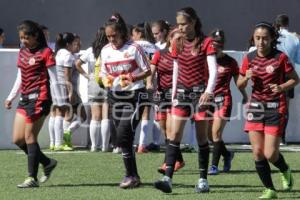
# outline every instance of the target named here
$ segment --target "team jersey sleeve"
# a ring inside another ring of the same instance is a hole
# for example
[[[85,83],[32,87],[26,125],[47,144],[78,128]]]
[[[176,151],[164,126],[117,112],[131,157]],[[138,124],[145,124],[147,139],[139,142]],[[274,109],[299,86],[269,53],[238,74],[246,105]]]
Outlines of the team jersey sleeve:
[[[63,62],[63,66],[66,67],[70,67],[71,69],[75,60],[74,56],[70,53],[68,52],[69,53],[65,54],[65,58]]]
[[[150,70],[150,65],[147,59],[145,54],[140,46],[137,45],[135,55],[135,60],[140,68],[143,70],[141,71],[146,71]]]
[[[207,38],[203,41],[203,49],[207,56],[208,55],[216,54],[216,49],[214,45],[213,44],[213,39],[209,37]]]
[[[293,71],[294,69],[294,68],[288,57],[288,56],[283,53],[280,55],[280,62],[283,68],[283,70],[285,73],[289,73]]]
[[[155,52],[151,61],[151,65],[152,64],[156,66],[157,65],[160,58],[160,51],[156,51],[158,52]]]
[[[249,63],[248,58],[246,55],[243,60],[242,65],[240,69],[240,74],[243,76],[247,75],[246,74],[246,72],[249,68]]]
[[[55,57],[53,52],[50,48],[46,48],[43,54],[45,62],[45,66],[48,68],[49,67],[55,66],[56,62],[55,61]]]
[[[81,55],[79,59],[84,63],[87,63],[88,61],[89,55],[91,51],[91,48],[88,49]]]
[[[177,48],[177,39],[176,41],[172,43],[171,50],[171,56],[175,59],[177,59],[178,55]]]

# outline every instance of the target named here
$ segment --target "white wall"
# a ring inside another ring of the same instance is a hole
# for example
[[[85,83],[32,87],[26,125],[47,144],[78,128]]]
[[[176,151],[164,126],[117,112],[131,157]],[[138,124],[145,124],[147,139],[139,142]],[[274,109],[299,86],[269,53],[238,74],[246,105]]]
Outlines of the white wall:
[[[12,136],[11,137],[13,120],[18,99],[16,99],[11,110],[6,110],[3,105],[4,102],[15,80],[17,70],[16,63],[18,50],[0,49],[0,71],[2,75],[0,81],[0,100],[2,104],[0,108],[0,125],[1,129],[0,134],[0,148],[2,149],[15,148],[15,145],[11,144]],[[228,123],[224,131],[224,141],[230,143],[247,143],[248,139],[247,134],[243,133],[244,118],[242,117],[243,110],[241,102],[241,96],[233,83],[231,83],[232,92],[234,107],[233,105],[232,116],[236,118]],[[300,107],[299,103],[300,93],[300,87],[295,88],[295,98],[291,100],[290,111],[290,118],[287,130],[287,142],[300,142],[300,127],[298,123],[300,122]],[[75,145],[86,146],[88,139],[88,129],[86,126],[74,133],[73,141]],[[39,141],[42,147],[48,147],[49,139],[47,128],[47,121],[46,121],[40,134]],[[79,90],[85,103],[87,100],[87,80],[81,77],[80,78]],[[190,124],[188,121],[183,141],[183,143],[187,143],[192,140],[188,138],[194,138],[188,134],[191,133]],[[243,52],[227,51],[227,53],[235,58],[240,63],[244,54]],[[296,67],[296,69],[299,75],[300,69],[300,65]],[[151,142],[152,135],[148,134],[149,141]],[[138,141],[138,133],[135,140]]]

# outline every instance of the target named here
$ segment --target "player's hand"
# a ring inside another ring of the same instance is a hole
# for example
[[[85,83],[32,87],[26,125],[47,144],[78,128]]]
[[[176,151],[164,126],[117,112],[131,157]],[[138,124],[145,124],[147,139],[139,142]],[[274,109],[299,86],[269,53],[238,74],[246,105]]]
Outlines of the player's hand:
[[[110,75],[108,75],[102,78],[102,82],[105,88],[111,88],[114,80],[114,77]]]
[[[253,77],[253,72],[250,68],[249,70],[246,70],[245,78],[248,80],[251,79],[252,75]]]
[[[279,93],[283,92],[283,89],[280,85],[276,84],[269,84],[269,86],[272,92],[275,93]]]
[[[4,103],[5,108],[7,109],[11,109],[12,107],[12,101],[8,100],[7,99]]]
[[[199,100],[199,104],[200,106],[203,105],[207,104],[210,100],[212,96],[212,95],[206,92],[204,92],[201,96]]]
[[[120,77],[120,86],[123,88],[129,85],[133,82],[134,82],[132,75],[129,73],[127,74],[122,74],[118,77]]]

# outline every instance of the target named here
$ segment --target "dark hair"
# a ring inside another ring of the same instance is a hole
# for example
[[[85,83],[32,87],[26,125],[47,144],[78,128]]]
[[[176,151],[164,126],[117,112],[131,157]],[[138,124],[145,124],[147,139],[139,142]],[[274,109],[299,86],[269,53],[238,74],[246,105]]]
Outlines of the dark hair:
[[[109,26],[113,28],[116,31],[121,34],[121,37],[124,42],[126,42],[128,39],[128,32],[127,27],[125,22],[119,13],[113,13],[113,14],[110,19],[106,22],[104,26],[105,28]]]
[[[57,51],[63,48],[66,48],[67,44],[71,44],[75,39],[75,37],[73,33],[65,32],[63,33],[61,33],[57,34],[56,38],[55,53],[59,52]]]
[[[182,8],[177,11],[177,16],[180,15],[184,16],[189,22],[196,21],[194,29],[195,31],[194,48],[194,50],[198,50],[201,44],[205,37],[203,32],[202,31],[202,24],[199,17],[198,16],[196,12],[193,8],[189,7],[184,7],[186,8]],[[178,49],[181,49],[179,46]]]
[[[214,30],[210,33],[210,36],[213,40],[214,41],[214,45],[216,45],[222,48],[223,50],[226,39],[225,41],[225,34],[223,30],[222,29],[218,29],[218,28]]]
[[[164,40],[168,39],[167,38],[168,32],[169,34],[170,27],[169,23],[167,21],[163,20],[157,20],[159,21],[152,22],[151,27],[158,26],[160,31],[160,32],[164,32],[166,33],[164,37],[165,37]]]
[[[38,48],[43,48],[48,46],[47,43],[45,36],[42,29],[41,28],[39,24],[33,21],[29,20],[25,20],[18,25],[17,29],[20,33],[20,31],[24,32],[24,34],[30,36],[37,37],[37,41],[39,46]]]
[[[281,27],[288,27],[289,25],[289,19],[288,15],[284,14],[281,14],[277,16],[275,20],[274,25],[275,26],[277,30]]]
[[[277,43],[278,45],[278,40],[277,40],[279,36],[279,33],[278,32],[272,24],[268,22],[263,21],[261,22],[260,22],[255,25],[253,33],[249,42],[250,46],[254,46],[254,40],[253,36],[256,29],[261,28],[267,29],[270,35],[273,40],[271,44],[272,49],[273,48],[276,48]]]
[[[47,26],[43,25],[40,25],[41,29],[44,30],[49,30]]]
[[[154,43],[155,43],[155,39],[152,33],[151,27],[149,23],[147,22],[143,22],[145,23],[140,23],[136,25],[134,25],[132,31],[135,31],[141,33],[141,38],[144,39],[149,42]]]
[[[3,33],[4,31],[1,27],[0,30],[0,37]]]
[[[99,56],[102,49],[108,42],[107,38],[105,34],[105,29],[104,27],[100,27],[97,32],[96,35],[96,36],[92,44],[93,53],[95,58],[97,59]]]

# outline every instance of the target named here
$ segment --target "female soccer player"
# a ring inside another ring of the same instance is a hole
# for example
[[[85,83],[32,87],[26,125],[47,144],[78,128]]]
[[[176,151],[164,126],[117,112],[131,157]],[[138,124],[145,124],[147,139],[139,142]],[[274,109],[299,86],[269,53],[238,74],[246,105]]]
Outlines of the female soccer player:
[[[132,26],[132,37],[133,41],[134,41],[141,46],[149,61],[151,60],[154,54],[159,49],[154,45],[155,41],[155,40],[152,34],[150,24],[146,22]],[[137,151],[139,153],[147,153],[148,151],[146,148],[148,133],[153,130],[153,126],[151,126],[150,119],[151,105],[146,105],[148,106],[145,106],[142,118],[141,125],[141,129],[140,134],[139,143]],[[151,96],[152,95],[153,97],[153,86],[151,83],[150,77],[148,77],[146,87],[148,91],[147,90],[147,95]],[[149,100],[149,104],[152,103],[150,102],[152,98],[150,96]]]
[[[299,79],[292,65],[285,54],[277,50],[276,46],[278,34],[272,25],[266,22],[261,22],[255,25],[253,36],[253,40],[256,47],[256,50],[248,54],[244,59],[240,72],[240,76],[238,80],[238,88],[245,88],[250,79],[252,82],[252,92],[247,114],[247,119],[245,125],[245,131],[248,132],[251,144],[257,172],[265,188],[264,193],[258,198],[263,199],[270,199],[277,198],[277,194],[274,187],[271,176],[270,162],[279,169],[282,179],[283,189],[288,191],[292,189],[293,185],[293,179],[290,168],[287,164],[283,156],[279,150],[279,146],[285,118],[284,117],[287,110],[286,103],[285,91],[294,87],[298,84]],[[288,77],[288,81],[285,81],[285,77]]]
[[[231,162],[233,158],[234,153],[227,150],[225,145],[222,139],[222,133],[227,123],[230,119],[232,106],[232,100],[230,88],[230,83],[232,76],[236,83],[238,78],[239,72],[239,68],[237,63],[234,59],[223,52],[225,41],[225,35],[223,30],[215,29],[210,35],[214,41],[214,45],[217,51],[217,76],[216,85],[214,91],[214,99],[212,107],[213,114],[211,123],[209,123],[209,134],[212,134],[213,149],[212,160],[212,164],[208,173],[211,175],[215,175],[219,173],[218,167],[219,161],[221,154],[224,158],[223,172],[228,172],[231,167]],[[247,95],[244,89],[239,89],[243,97],[242,103],[247,103]]]
[[[139,186],[141,182],[137,170],[135,155],[133,148],[133,145],[135,130],[144,108],[140,106],[143,100],[143,94],[145,91],[144,79],[151,74],[149,63],[141,47],[137,44],[129,40],[125,22],[119,14],[115,14],[105,23],[105,31],[109,44],[104,47],[101,52],[102,65],[101,68],[101,75],[105,87],[109,87],[108,98],[112,108],[113,119],[116,126],[117,138],[117,145],[122,148],[122,154],[126,172],[124,179],[120,182],[120,187],[124,189],[129,188],[134,188]]]
[[[51,101],[49,81],[49,76],[51,81],[56,81],[55,59],[52,51],[48,46],[42,30],[38,24],[32,21],[26,20],[21,23],[18,27],[19,37],[23,46],[20,50],[17,63],[18,69],[17,79],[11,94],[16,94],[17,89],[20,89],[21,97],[18,105],[13,127],[13,143],[23,150],[27,156],[28,160],[28,172],[29,174],[25,181],[17,186],[19,188],[25,188],[40,187],[37,178],[39,163],[42,164],[44,171],[44,176],[39,180],[43,182],[47,181],[51,173],[57,164],[56,160],[48,158],[40,149],[38,142],[38,136],[39,132],[42,127],[44,120],[50,111]],[[10,110],[11,104],[14,97],[9,95],[5,103],[5,107]]]
[[[151,30],[156,42],[155,44],[158,48],[162,50],[166,48],[167,40],[167,38],[169,31],[170,28],[168,23],[166,21],[162,20],[160,20],[153,22],[151,25]]]
[[[76,61],[76,69],[85,77],[89,80],[88,87],[88,98],[91,105],[91,112],[92,118],[90,124],[91,152],[97,151],[98,141],[101,130],[102,142],[102,151],[104,152],[108,151],[108,147],[110,136],[110,129],[109,131],[110,123],[108,117],[108,105],[106,101],[106,97],[102,81],[99,77],[101,62],[100,53],[102,49],[108,42],[107,38],[105,34],[105,30],[102,26],[97,32],[94,40],[91,47],[87,49],[85,53]],[[81,67],[83,63],[88,63],[88,72],[85,72]]]
[[[172,192],[172,179],[175,163],[179,152],[181,138],[182,140],[184,126],[187,119],[192,117],[194,118],[199,149],[199,154],[198,152],[200,177],[196,186],[196,192],[209,192],[209,187],[207,177],[207,173],[209,158],[209,147],[207,137],[207,120],[206,118],[207,104],[213,93],[216,77],[216,51],[213,45],[213,41],[210,37],[205,37],[201,28],[201,22],[194,9],[190,7],[186,7],[179,10],[176,17],[177,24],[182,36],[176,41],[176,45],[172,53],[178,65],[174,65],[175,81],[176,84],[174,88],[175,95],[171,112],[171,122],[172,126],[169,133],[167,133],[170,140],[166,150],[166,171],[165,176],[154,184],[156,188],[166,193]]]
[[[167,133],[171,126],[170,121],[170,117],[172,93],[172,86],[173,64],[173,59],[171,54],[172,50],[172,45],[175,40],[180,37],[180,33],[177,28],[173,28],[168,35],[167,40],[166,48],[164,50],[158,51],[155,53],[151,62],[151,67],[152,73],[151,80],[153,81],[157,75],[157,91],[156,89],[157,97],[157,107],[155,120],[158,121],[162,131],[166,139],[166,146],[170,142]],[[183,167],[185,164],[180,150],[179,150],[174,169],[176,171]],[[166,169],[166,157],[163,164],[157,171],[164,174]]]

